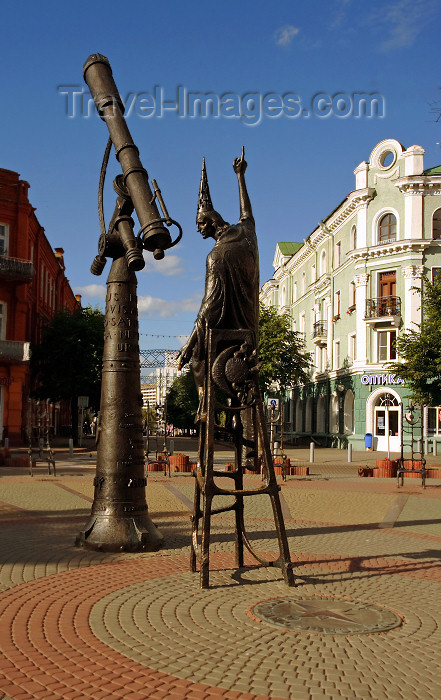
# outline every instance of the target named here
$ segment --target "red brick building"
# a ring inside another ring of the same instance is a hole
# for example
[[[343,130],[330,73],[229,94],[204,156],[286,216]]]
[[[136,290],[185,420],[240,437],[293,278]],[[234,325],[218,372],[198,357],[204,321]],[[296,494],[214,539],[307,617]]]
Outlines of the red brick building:
[[[74,310],[81,302],[74,295],[66,277],[62,248],[52,249],[28,199],[29,184],[12,171],[0,169],[0,439],[8,438],[11,445],[23,443],[28,412],[30,380],[29,365],[29,343],[39,341],[42,325],[58,311],[63,309]]]

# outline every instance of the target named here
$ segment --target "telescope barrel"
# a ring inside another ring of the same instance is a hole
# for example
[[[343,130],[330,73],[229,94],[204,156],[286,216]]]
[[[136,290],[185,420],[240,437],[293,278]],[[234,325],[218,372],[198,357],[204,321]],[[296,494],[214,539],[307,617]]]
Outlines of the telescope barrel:
[[[92,54],[84,64],[83,75],[96,105],[100,117],[106,122],[115,150],[116,156],[121,166],[125,185],[129,193],[139,220],[144,249],[152,251],[156,259],[164,258],[164,250],[170,247],[171,237],[168,229],[164,226],[148,181],[148,175],[141,162],[138,149],[134,143],[124,117],[124,107],[114,80],[108,58],[99,54]]]

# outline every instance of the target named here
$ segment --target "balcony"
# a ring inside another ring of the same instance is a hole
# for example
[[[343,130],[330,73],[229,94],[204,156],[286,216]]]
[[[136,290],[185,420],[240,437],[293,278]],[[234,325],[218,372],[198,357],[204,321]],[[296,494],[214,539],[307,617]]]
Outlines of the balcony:
[[[364,320],[368,323],[388,323],[397,327],[400,325],[401,317],[401,297],[391,296],[390,296],[371,299],[366,299],[366,308]]]
[[[317,345],[322,347],[326,346],[327,342],[327,321],[319,321],[314,323],[313,328],[312,337],[312,341]]]
[[[30,343],[22,341],[0,340],[0,362],[7,363],[17,363],[30,361]]]
[[[32,262],[10,257],[4,254],[0,254],[0,279],[8,281],[13,281],[19,283],[27,283],[32,281],[34,273],[33,263]]]

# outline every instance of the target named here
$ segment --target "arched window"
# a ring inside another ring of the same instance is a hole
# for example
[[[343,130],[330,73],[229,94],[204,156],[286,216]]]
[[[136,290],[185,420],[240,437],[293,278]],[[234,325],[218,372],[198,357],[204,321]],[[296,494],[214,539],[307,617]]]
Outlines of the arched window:
[[[293,287],[293,301],[296,301],[297,299],[297,282],[294,282]]]
[[[304,271],[302,274],[302,295],[306,293],[306,274]]]
[[[320,261],[320,275],[326,274],[327,270],[327,257],[326,252],[324,249],[321,254]]]
[[[344,430],[345,434],[353,434],[355,425],[354,416],[355,418],[354,409],[354,395],[352,391],[348,390],[345,395],[344,404]]]
[[[338,434],[339,430],[339,419],[338,396],[334,392],[331,396],[330,405],[330,433]]]
[[[305,432],[312,432],[312,415],[313,403],[313,399],[310,395],[307,399],[306,403],[305,420]]]
[[[397,237],[397,221],[395,215],[391,213],[387,213],[379,220],[378,235],[378,243],[381,243],[395,241]]]
[[[317,433],[325,433],[325,395],[320,394],[317,401]]]
[[[433,239],[437,240],[441,239],[441,208],[440,208],[435,211],[433,215],[432,232]]]
[[[350,238],[350,248],[351,250],[355,250],[357,246],[357,230],[355,225],[351,227]]]
[[[303,430],[303,404],[302,399],[298,398],[296,403],[295,424],[295,428],[296,432],[302,432]]]

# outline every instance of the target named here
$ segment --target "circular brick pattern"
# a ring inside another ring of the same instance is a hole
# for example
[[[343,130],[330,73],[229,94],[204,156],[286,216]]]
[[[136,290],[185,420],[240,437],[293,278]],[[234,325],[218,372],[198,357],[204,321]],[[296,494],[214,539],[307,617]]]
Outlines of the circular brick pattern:
[[[307,698],[326,690],[326,698],[341,698],[341,691],[361,694],[343,697],[367,697],[364,693],[369,686],[370,697],[379,698],[384,696],[386,681],[391,697],[401,698],[403,679],[397,672],[397,663],[412,669],[414,686],[423,694],[427,676],[420,655],[412,650],[412,637],[429,655],[429,664],[435,662],[437,651],[433,645],[438,637],[438,611],[435,601],[419,615],[414,614],[420,583],[406,578],[406,592],[412,605],[400,599],[400,605],[406,624],[386,633],[327,637],[318,634],[300,633],[266,625],[248,614],[251,602],[287,593],[287,588],[274,569],[250,569],[239,575],[233,571],[211,571],[209,590],[200,590],[194,576],[188,572],[126,587],[103,598],[94,605],[89,619],[92,631],[102,642],[138,664],[186,679],[238,692],[247,690],[258,695],[281,698]],[[368,605],[373,596],[379,596],[393,607],[400,576],[364,577],[353,586],[349,573],[336,586],[344,593],[357,591]],[[291,591],[294,600],[314,595],[316,585],[305,583]],[[321,582],[320,590],[330,598],[336,584]]]
[[[199,577],[188,572],[188,556],[146,555],[120,562],[72,570],[18,586],[0,595],[2,692],[10,698],[51,700],[72,697],[136,700],[166,698],[200,700],[211,698],[295,698],[299,700],[325,696],[328,700],[362,697],[407,699],[441,697],[432,674],[438,663],[440,635],[440,616],[436,581],[424,576],[413,561],[409,572],[397,559],[365,560],[356,565],[341,557],[302,554],[296,566],[299,586],[288,590],[276,570],[258,568],[235,571],[233,553],[211,555],[210,590],[199,590]],[[383,634],[327,637],[270,627],[249,616],[248,609],[254,602],[276,596],[311,597],[318,594],[325,596],[355,597],[364,602],[378,600],[387,607],[398,607],[406,621],[403,626]],[[432,669],[431,694],[427,694],[427,679]]]

